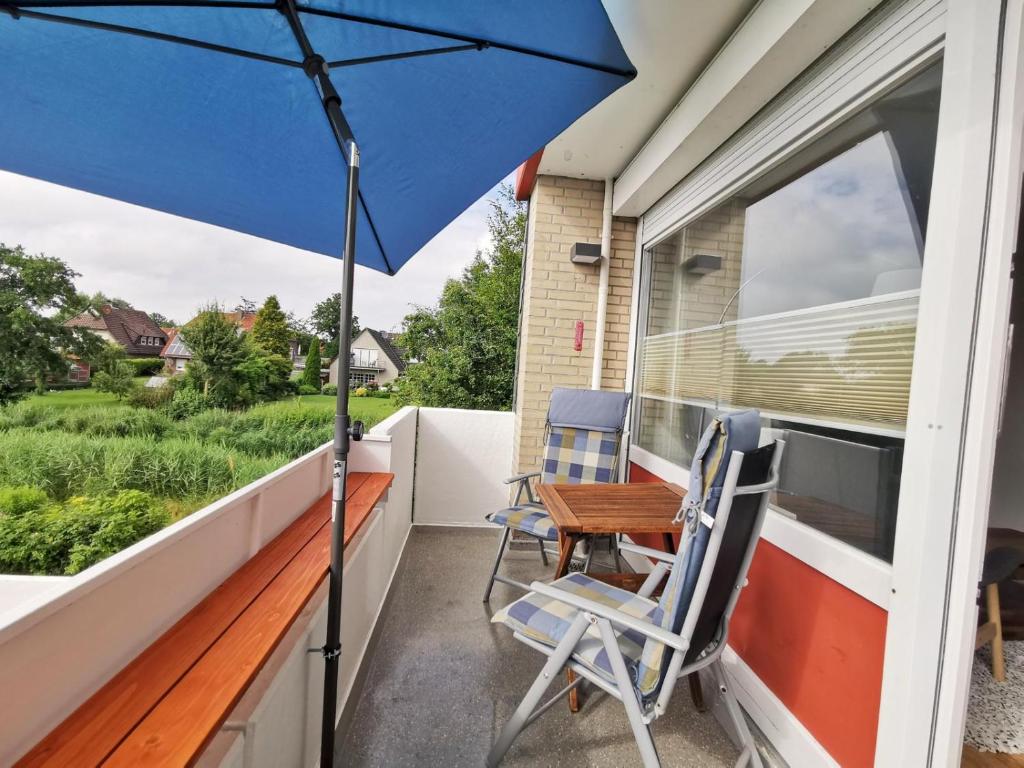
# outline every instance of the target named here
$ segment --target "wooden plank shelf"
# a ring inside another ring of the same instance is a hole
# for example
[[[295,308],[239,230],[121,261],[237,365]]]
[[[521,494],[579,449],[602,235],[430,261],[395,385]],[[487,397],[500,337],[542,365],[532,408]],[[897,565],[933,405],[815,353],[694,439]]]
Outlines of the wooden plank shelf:
[[[198,758],[327,575],[329,569],[331,498],[328,492],[92,696],[17,763],[18,768],[52,766],[189,765]],[[354,537],[390,486],[394,476],[387,473],[350,473],[347,479],[345,545]]]

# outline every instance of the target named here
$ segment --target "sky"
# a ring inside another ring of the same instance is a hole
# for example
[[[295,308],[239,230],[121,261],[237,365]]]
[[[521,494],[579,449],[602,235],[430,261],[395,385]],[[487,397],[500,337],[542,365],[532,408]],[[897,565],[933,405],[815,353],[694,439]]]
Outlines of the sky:
[[[91,294],[98,291],[127,300],[137,309],[160,313],[182,324],[201,306],[215,300],[230,309],[243,297],[261,303],[270,294],[277,295],[284,310],[306,318],[316,302],[341,289],[341,261],[209,225],[5,172],[0,172],[0,241],[8,246],[21,245],[29,252],[58,257],[80,274],[75,283],[80,291]],[[356,265],[354,310],[363,327],[396,331],[411,305],[434,305],[447,278],[458,276],[478,251],[489,246],[486,220],[493,189],[432,239],[396,276],[390,277]]]

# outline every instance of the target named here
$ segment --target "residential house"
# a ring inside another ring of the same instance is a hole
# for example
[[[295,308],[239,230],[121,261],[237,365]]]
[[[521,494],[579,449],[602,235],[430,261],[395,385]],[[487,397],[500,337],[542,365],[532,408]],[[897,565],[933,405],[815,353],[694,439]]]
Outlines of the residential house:
[[[380,385],[392,383],[405,369],[406,364],[403,358],[402,350],[395,345],[397,334],[364,328],[351,343],[351,366],[350,385],[359,386],[374,382]],[[338,363],[336,358],[330,362],[328,382],[337,385],[338,375]]]
[[[172,373],[183,372],[188,361],[192,359],[192,353],[178,329],[172,329],[168,334],[166,343],[158,355],[166,360],[165,368]],[[235,325],[239,334],[251,331],[255,321],[256,313],[242,311],[222,312],[227,320]],[[188,322],[194,322],[194,318]]]
[[[143,311],[130,308],[123,309],[107,304],[95,310],[90,309],[68,320],[65,325],[69,327],[86,328],[110,343],[116,343],[124,349],[126,355],[132,357],[157,357],[167,340],[167,334]]]
[[[166,360],[165,367],[169,372],[178,373],[183,372],[188,362],[192,358],[192,354],[184,340],[180,335],[180,329],[173,329],[169,332],[167,342],[159,355]]]
[[[144,311],[132,309],[123,309],[106,304],[96,310],[90,309],[83,312],[67,321],[65,326],[88,329],[107,342],[120,345],[129,357],[158,357],[169,335],[167,329],[160,328]],[[67,380],[74,383],[85,384],[91,379],[91,367],[89,363],[76,357],[71,357]]]

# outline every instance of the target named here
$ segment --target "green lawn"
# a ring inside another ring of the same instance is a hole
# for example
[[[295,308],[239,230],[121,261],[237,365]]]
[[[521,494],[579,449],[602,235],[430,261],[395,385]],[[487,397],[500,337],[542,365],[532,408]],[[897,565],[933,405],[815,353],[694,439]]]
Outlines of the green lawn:
[[[350,414],[353,420],[362,420],[369,427],[383,420],[396,411],[399,407],[391,398],[364,398],[350,397],[349,404]],[[305,395],[293,397],[274,405],[279,408],[285,407],[285,404],[292,404],[296,407],[312,405],[327,410],[333,411],[335,406],[335,397],[324,395]]]
[[[49,392],[43,395],[31,395],[23,401],[36,406],[48,406],[56,408],[63,408],[93,406],[114,406],[119,404],[114,395],[97,391],[90,388],[84,389]]]

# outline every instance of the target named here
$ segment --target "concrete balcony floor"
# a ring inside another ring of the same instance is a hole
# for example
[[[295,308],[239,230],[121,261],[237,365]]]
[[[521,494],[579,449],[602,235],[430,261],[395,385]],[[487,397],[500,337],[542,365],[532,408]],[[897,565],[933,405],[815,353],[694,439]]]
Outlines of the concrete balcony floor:
[[[497,582],[489,605],[481,602],[482,589],[496,550],[499,530],[414,527],[381,617],[360,690],[338,737],[337,766],[447,766],[480,766],[494,739],[543,665],[543,656],[516,641],[508,629],[489,623],[492,614],[522,593]],[[586,691],[580,713],[573,715],[559,702],[521,735],[508,754],[502,766],[641,766],[622,705],[601,691]],[[685,683],[674,694],[670,712],[651,727],[664,766],[732,766],[739,755],[711,713],[699,714],[693,707]],[[552,577],[554,564],[545,569],[536,548],[512,551],[503,562],[503,572],[523,581]],[[554,682],[548,692],[553,694],[559,689]]]

